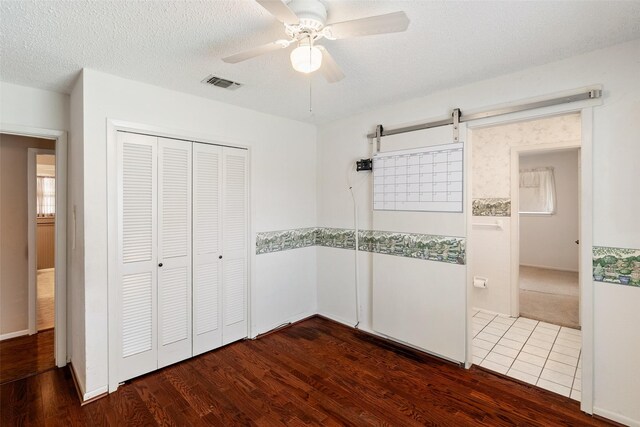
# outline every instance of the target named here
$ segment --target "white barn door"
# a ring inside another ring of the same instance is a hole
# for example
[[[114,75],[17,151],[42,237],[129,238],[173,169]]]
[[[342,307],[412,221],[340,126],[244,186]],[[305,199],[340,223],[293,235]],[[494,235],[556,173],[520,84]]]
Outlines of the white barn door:
[[[223,160],[223,292],[223,345],[247,337],[247,281],[248,249],[247,245],[248,195],[248,159],[246,150],[224,147],[222,152]]]
[[[158,367],[166,366],[192,356],[191,281],[191,239],[192,235],[191,222],[191,193],[192,179],[191,175],[192,149],[193,144],[177,140],[158,138],[158,327]]]
[[[156,290],[157,264],[157,138],[149,136],[118,132],[117,141],[118,231],[118,254],[117,303],[114,312],[117,320],[119,340],[118,345],[118,381],[122,381],[157,369],[157,294]]]
[[[193,148],[193,354],[197,355],[221,346],[222,342],[222,291],[221,287],[222,277],[222,241],[221,237],[222,223],[222,147],[213,145],[194,143]]]
[[[465,265],[400,256],[373,253],[372,319],[373,329],[387,336],[457,362],[464,362],[466,355],[466,300],[467,286]],[[373,230],[452,238],[461,238],[466,235],[466,214],[461,212],[450,212],[443,209],[439,211],[373,210]],[[419,189],[418,196],[420,201],[431,201],[452,191],[452,184],[446,184],[446,190],[437,188],[433,183],[444,177],[457,173],[458,160],[456,152],[435,166],[424,162],[410,174],[426,183],[411,184],[410,177],[402,180],[402,168],[390,167],[387,185],[396,191],[409,193],[411,185]],[[386,137],[383,141],[384,152],[418,148],[450,143],[453,137],[452,126],[446,126]],[[447,172],[438,171],[441,166],[447,167]],[[456,172],[449,172],[449,167],[456,168]],[[402,199],[394,194],[392,200]],[[409,174],[409,167],[403,172]],[[434,180],[429,183],[429,175]]]

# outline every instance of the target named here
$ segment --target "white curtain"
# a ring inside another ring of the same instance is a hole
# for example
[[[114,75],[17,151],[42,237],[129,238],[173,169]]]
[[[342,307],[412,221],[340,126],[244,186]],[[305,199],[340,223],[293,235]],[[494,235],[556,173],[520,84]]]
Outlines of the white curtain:
[[[528,213],[551,214],[555,213],[556,201],[556,196],[554,175],[554,171],[552,167],[544,167],[542,168],[520,170],[520,194],[519,209],[520,213]]]
[[[42,217],[48,217],[55,216],[55,177],[37,176],[37,216]]]

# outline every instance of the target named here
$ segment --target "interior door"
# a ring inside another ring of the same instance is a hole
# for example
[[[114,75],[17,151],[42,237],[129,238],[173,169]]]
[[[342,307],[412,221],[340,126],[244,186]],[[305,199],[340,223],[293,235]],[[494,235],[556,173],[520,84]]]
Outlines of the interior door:
[[[223,273],[223,345],[247,337],[247,275],[248,253],[247,241],[248,199],[247,150],[225,147],[222,148],[223,166],[223,248],[224,252],[222,265]]]
[[[119,132],[117,136],[118,242],[118,280],[117,301],[115,310],[120,338],[118,345],[118,381],[123,381],[157,369],[157,294],[156,290],[157,266],[157,138],[143,135]]]
[[[466,308],[466,266],[446,261],[450,258],[443,256],[440,260],[422,259],[395,252],[400,256],[378,253],[373,253],[372,324],[375,331],[454,361],[463,362],[465,358]],[[378,156],[374,156],[374,175],[377,167],[385,166],[383,187],[389,186],[391,206],[373,210],[373,229],[387,234],[382,237],[383,245],[390,244],[404,247],[405,253],[413,251],[410,235],[423,240],[427,246],[434,245],[432,251],[447,244],[437,243],[462,238],[466,233],[465,214],[451,209],[444,199],[457,201],[463,198],[462,183],[453,183],[462,178],[462,148],[446,154],[442,151],[421,155],[416,167],[400,167],[395,163],[389,167],[382,165],[376,166]],[[450,143],[453,137],[451,125],[387,137],[383,141],[383,152],[392,152],[398,150],[409,150]],[[416,196],[417,200],[438,202],[431,211],[406,211],[398,202],[412,200],[410,196]],[[409,187],[417,173],[420,184]],[[440,177],[448,184],[438,189],[436,185],[441,182]],[[386,188],[384,196],[386,204],[387,192]]]
[[[222,242],[221,238],[222,222],[222,147],[207,144],[193,143],[193,354],[196,355],[209,351],[222,345],[222,290],[221,286],[222,276]]]
[[[191,217],[192,179],[191,175],[192,163],[192,143],[177,140],[158,138],[158,341],[158,367],[163,367],[192,356],[192,320],[191,311],[192,301],[191,266],[192,236]]]

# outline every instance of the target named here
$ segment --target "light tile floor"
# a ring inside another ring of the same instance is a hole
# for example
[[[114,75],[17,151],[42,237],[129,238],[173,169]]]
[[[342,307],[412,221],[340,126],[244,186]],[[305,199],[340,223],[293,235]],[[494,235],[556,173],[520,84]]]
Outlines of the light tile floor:
[[[481,311],[474,311],[472,320],[473,328],[473,358],[474,364],[537,386],[579,401],[581,397],[581,331],[521,317],[517,318],[499,316]]]

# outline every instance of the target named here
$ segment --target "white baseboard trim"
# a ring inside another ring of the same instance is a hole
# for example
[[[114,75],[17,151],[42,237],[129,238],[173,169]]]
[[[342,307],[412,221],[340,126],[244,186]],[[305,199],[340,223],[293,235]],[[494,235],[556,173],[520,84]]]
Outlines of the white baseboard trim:
[[[316,314],[334,321],[349,327],[354,328],[356,323],[355,320],[347,320],[338,316],[337,316],[330,314],[321,312],[317,312]],[[370,330],[366,328],[361,328],[363,331],[375,334],[375,332]]]
[[[0,341],[2,341],[8,339],[15,338],[20,336],[29,335],[29,329],[24,329],[26,330],[23,330],[12,332],[7,333],[0,335]]]
[[[556,271],[579,273],[579,271],[578,270],[570,269],[566,269],[555,267],[546,266],[540,265],[527,264],[521,263],[520,266],[523,267],[528,267],[544,269]]]
[[[83,399],[84,393],[84,385],[80,383],[78,379],[79,377],[72,362],[70,360],[69,365],[77,392],[81,401],[85,399]]]
[[[594,414],[608,419],[631,427],[640,427],[640,421],[632,419],[617,413],[594,406],[593,411]]]
[[[265,327],[257,328],[254,332],[249,338],[253,339],[257,336],[271,331],[281,326],[285,325],[289,323],[294,323],[317,314],[316,310],[301,313],[294,315],[289,318],[279,322],[269,325]]]
[[[72,362],[68,364],[70,368],[75,386],[82,405],[84,405],[96,399],[108,395],[108,385],[103,386],[89,392],[85,392],[84,385],[80,383],[78,379],[79,377]]]
[[[477,307],[472,307],[472,310],[476,310],[481,311],[486,313],[503,317],[513,317],[507,314],[493,311]]]
[[[91,400],[108,394],[108,386],[106,385],[101,387],[100,387],[92,391],[84,393],[83,398],[84,403],[89,403],[87,402]]]

